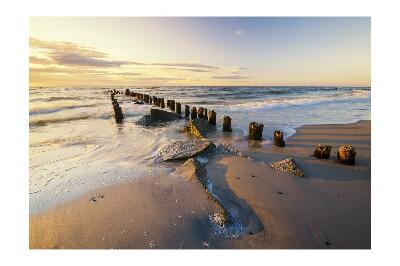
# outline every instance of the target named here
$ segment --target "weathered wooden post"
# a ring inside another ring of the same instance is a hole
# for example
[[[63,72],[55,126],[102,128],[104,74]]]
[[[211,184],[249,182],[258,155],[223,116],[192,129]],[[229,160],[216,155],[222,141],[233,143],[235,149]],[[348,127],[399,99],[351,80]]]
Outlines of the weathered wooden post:
[[[193,120],[197,118],[197,111],[196,107],[192,107],[191,115],[191,119]]]
[[[285,143],[283,137],[283,133],[284,132],[276,130],[278,131],[274,131],[274,144],[272,145],[279,147],[284,147],[285,145]]]
[[[353,165],[355,164],[355,160],[356,152],[354,148],[350,145],[345,145],[347,146],[341,146],[337,152],[337,158],[341,164]]]
[[[115,118],[117,123],[122,123],[122,121],[124,118],[121,107],[119,105],[117,101],[118,100],[114,100],[112,105],[113,105],[114,112]]]
[[[224,116],[223,119],[223,132],[232,132],[231,123],[231,118],[228,116]]]
[[[129,96],[130,95],[130,91],[131,90],[127,89],[126,88],[125,95]]]
[[[160,101],[160,106],[161,108],[165,108],[165,105],[164,98],[161,98]]]
[[[185,118],[188,118],[190,115],[190,107],[187,105],[185,105]]]
[[[156,96],[152,96],[152,101],[154,106],[158,105],[157,104],[157,100]]]
[[[332,146],[328,145],[324,146],[320,144],[318,144],[314,152],[314,156],[319,159],[328,159],[330,158],[330,154]]]
[[[251,122],[249,125],[249,140],[251,140],[260,141],[262,138],[262,133],[264,125],[260,123],[260,124],[255,122]]]
[[[179,115],[181,115],[181,103],[180,102],[176,102],[176,113]]]
[[[171,100],[170,105],[170,109],[171,111],[175,111],[175,101],[173,100]]]
[[[208,112],[207,108],[204,108],[203,113],[203,118],[206,120],[208,120]]]
[[[112,92],[111,97],[112,103],[114,100],[114,92],[113,94]]]
[[[198,118],[203,118],[203,112],[204,108],[203,107],[199,107],[198,110]]]
[[[209,111],[208,116],[208,120],[210,125],[216,125],[216,113],[213,109],[212,111]]]

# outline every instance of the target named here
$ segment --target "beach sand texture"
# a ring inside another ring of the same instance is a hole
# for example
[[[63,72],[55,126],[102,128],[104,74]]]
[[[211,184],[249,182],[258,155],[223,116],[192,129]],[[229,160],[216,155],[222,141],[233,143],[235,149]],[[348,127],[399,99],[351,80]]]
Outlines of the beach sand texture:
[[[269,144],[237,143],[238,149],[255,160],[227,154],[215,154],[207,156],[206,170],[212,194],[221,201],[225,209],[231,214],[233,225],[222,229],[211,223],[210,216],[218,210],[215,202],[211,201],[201,184],[173,174],[139,179],[134,182],[91,191],[85,196],[29,217],[30,248],[238,248],[371,248],[371,128],[370,121],[361,121],[353,124],[306,126],[298,128],[295,135],[286,140],[286,148],[277,148]],[[336,160],[336,151],[340,145],[352,144],[357,151],[356,166],[340,165]],[[273,169],[267,164],[289,157],[294,158],[296,164],[306,176],[300,177]],[[330,160],[320,160],[311,156],[318,143],[333,145]]]

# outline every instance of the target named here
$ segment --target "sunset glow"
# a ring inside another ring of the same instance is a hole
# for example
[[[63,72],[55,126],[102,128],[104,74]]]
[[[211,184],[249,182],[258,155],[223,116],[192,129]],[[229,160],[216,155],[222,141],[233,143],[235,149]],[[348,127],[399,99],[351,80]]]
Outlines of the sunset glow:
[[[30,21],[30,37],[29,41],[30,53],[29,64],[30,86],[111,86],[224,85],[234,86],[253,85],[299,85],[370,86],[370,18],[286,18],[282,17],[270,18],[255,17],[251,18],[214,18],[200,17],[162,18],[86,17],[52,18],[32,17]]]

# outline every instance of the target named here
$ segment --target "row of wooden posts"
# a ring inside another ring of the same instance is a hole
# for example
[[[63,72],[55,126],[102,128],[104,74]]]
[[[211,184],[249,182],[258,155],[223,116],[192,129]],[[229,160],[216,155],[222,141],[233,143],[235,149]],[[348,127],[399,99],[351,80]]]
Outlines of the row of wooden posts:
[[[178,115],[182,115],[181,103],[174,100],[166,100],[166,107],[164,98],[159,98],[155,96],[151,96],[143,93],[132,92],[126,88],[125,95],[134,97],[141,101],[145,103],[152,104],[158,107],[163,108],[167,107],[172,111],[177,113]],[[201,107],[197,108],[192,106],[191,113],[189,105],[184,105],[184,117],[189,119],[189,117],[193,120],[197,118],[207,119],[210,125],[215,126],[216,124],[216,112],[213,110],[209,110],[206,108]],[[249,140],[261,141],[262,135],[264,125],[261,123],[251,122],[249,125]],[[114,99],[114,94],[122,94],[121,92],[114,89],[115,90],[110,90],[111,94],[111,98],[113,105],[115,117],[117,123],[121,123],[124,118],[122,112],[121,108],[118,103],[116,99]],[[274,131],[274,146],[283,147],[286,145],[283,139],[283,132],[279,131]],[[232,132],[231,124],[232,120],[229,116],[223,116],[223,132]]]

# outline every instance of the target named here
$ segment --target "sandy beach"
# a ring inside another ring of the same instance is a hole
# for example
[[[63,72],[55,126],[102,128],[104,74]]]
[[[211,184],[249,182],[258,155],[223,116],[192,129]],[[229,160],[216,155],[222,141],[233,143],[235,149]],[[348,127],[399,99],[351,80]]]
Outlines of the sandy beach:
[[[288,139],[284,148],[276,148],[269,144],[250,143],[243,139],[236,143],[240,151],[250,156],[253,160],[229,154],[213,154],[206,156],[205,174],[212,183],[212,192],[234,219],[233,227],[220,228],[211,222],[212,215],[218,211],[218,207],[206,192],[202,184],[197,179],[183,178],[197,171],[189,168],[185,173],[140,178],[132,182],[91,190],[84,196],[29,216],[30,248],[165,248],[170,249],[181,248],[346,248],[367,249],[371,247],[371,125],[369,120],[351,124],[304,126],[297,129],[297,133]],[[339,164],[334,157],[338,147],[346,144],[352,144],[357,151],[356,164],[352,166]],[[304,173],[304,178],[273,169],[267,163],[293,157],[296,164]],[[333,145],[330,160],[320,160],[312,157],[315,146],[319,143]]]

